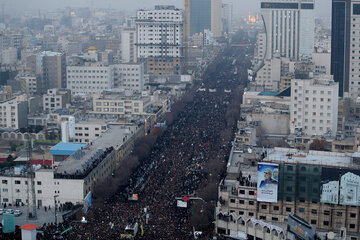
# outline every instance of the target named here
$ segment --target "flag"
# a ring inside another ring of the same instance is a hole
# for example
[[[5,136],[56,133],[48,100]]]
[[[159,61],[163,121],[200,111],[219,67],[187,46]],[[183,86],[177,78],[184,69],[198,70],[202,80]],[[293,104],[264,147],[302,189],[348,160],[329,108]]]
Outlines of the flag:
[[[143,225],[142,223],[140,227],[141,231],[141,236],[145,235],[144,234]]]

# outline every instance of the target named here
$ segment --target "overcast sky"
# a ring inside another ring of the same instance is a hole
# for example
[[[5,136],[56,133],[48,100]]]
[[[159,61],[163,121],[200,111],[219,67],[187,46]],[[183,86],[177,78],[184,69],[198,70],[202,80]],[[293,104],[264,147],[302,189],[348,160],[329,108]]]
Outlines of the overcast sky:
[[[0,0],[4,4],[6,13],[14,10],[37,9],[51,9],[62,8],[66,6],[75,7],[90,7],[92,4],[94,8],[113,8],[128,11],[134,11],[139,8],[153,8],[154,5],[163,4],[175,5],[182,8],[183,4],[183,0]],[[249,11],[252,12],[258,11],[260,6],[260,0],[223,0],[223,2],[232,2],[234,7],[234,15],[243,15],[248,13]],[[330,16],[331,4],[331,0],[316,0],[316,14],[319,16]]]

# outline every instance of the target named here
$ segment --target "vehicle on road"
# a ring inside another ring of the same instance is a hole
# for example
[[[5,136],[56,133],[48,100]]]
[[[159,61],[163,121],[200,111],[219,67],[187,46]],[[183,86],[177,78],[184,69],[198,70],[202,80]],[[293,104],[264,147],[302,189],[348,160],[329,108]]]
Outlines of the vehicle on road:
[[[1,216],[4,212],[4,209],[0,209],[0,214]]]
[[[14,214],[14,210],[12,209],[7,209],[5,212],[5,213],[10,214]]]
[[[22,215],[22,211],[18,210],[15,210],[14,213],[15,216],[19,216]]]

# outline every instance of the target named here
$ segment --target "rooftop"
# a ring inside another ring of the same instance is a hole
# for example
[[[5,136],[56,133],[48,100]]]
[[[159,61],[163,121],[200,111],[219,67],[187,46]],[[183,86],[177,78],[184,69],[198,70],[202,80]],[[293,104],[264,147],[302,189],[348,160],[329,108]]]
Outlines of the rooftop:
[[[50,149],[50,154],[55,155],[71,155],[78,150],[86,146],[88,144],[72,143],[61,142],[59,143]]]
[[[276,148],[268,150],[267,156],[262,161],[268,162],[281,163],[296,164],[300,163],[301,164],[307,164],[328,166],[347,167],[352,166],[351,155],[352,154],[330,152],[320,151],[312,151],[306,152],[295,149],[285,148]]]
[[[88,168],[91,167],[91,163],[104,153],[108,148],[113,147],[116,149],[119,147],[134,134],[138,127],[137,125],[110,125],[107,131],[104,133],[93,142],[82,149],[80,149],[70,156],[65,160],[59,164],[58,168],[56,169],[56,173],[65,174],[75,174],[78,172],[82,172]]]

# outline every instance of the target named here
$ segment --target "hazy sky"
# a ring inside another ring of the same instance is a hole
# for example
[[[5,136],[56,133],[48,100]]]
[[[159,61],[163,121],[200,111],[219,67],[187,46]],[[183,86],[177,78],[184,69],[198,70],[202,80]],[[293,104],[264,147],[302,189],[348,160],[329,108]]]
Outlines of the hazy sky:
[[[175,5],[181,8],[183,4],[183,0],[0,0],[0,2],[4,3],[6,12],[14,10],[35,9],[51,9],[62,8],[66,6],[75,7],[90,7],[91,5],[95,8],[103,7],[108,8],[112,8],[130,11],[134,11],[139,8],[151,8],[155,5],[160,4],[164,4]],[[223,2],[232,2],[234,7],[234,15],[243,15],[248,13],[249,11],[254,12],[259,10],[260,4],[260,0],[223,0]],[[316,14],[320,16],[330,16],[331,4],[331,0],[316,0]]]

